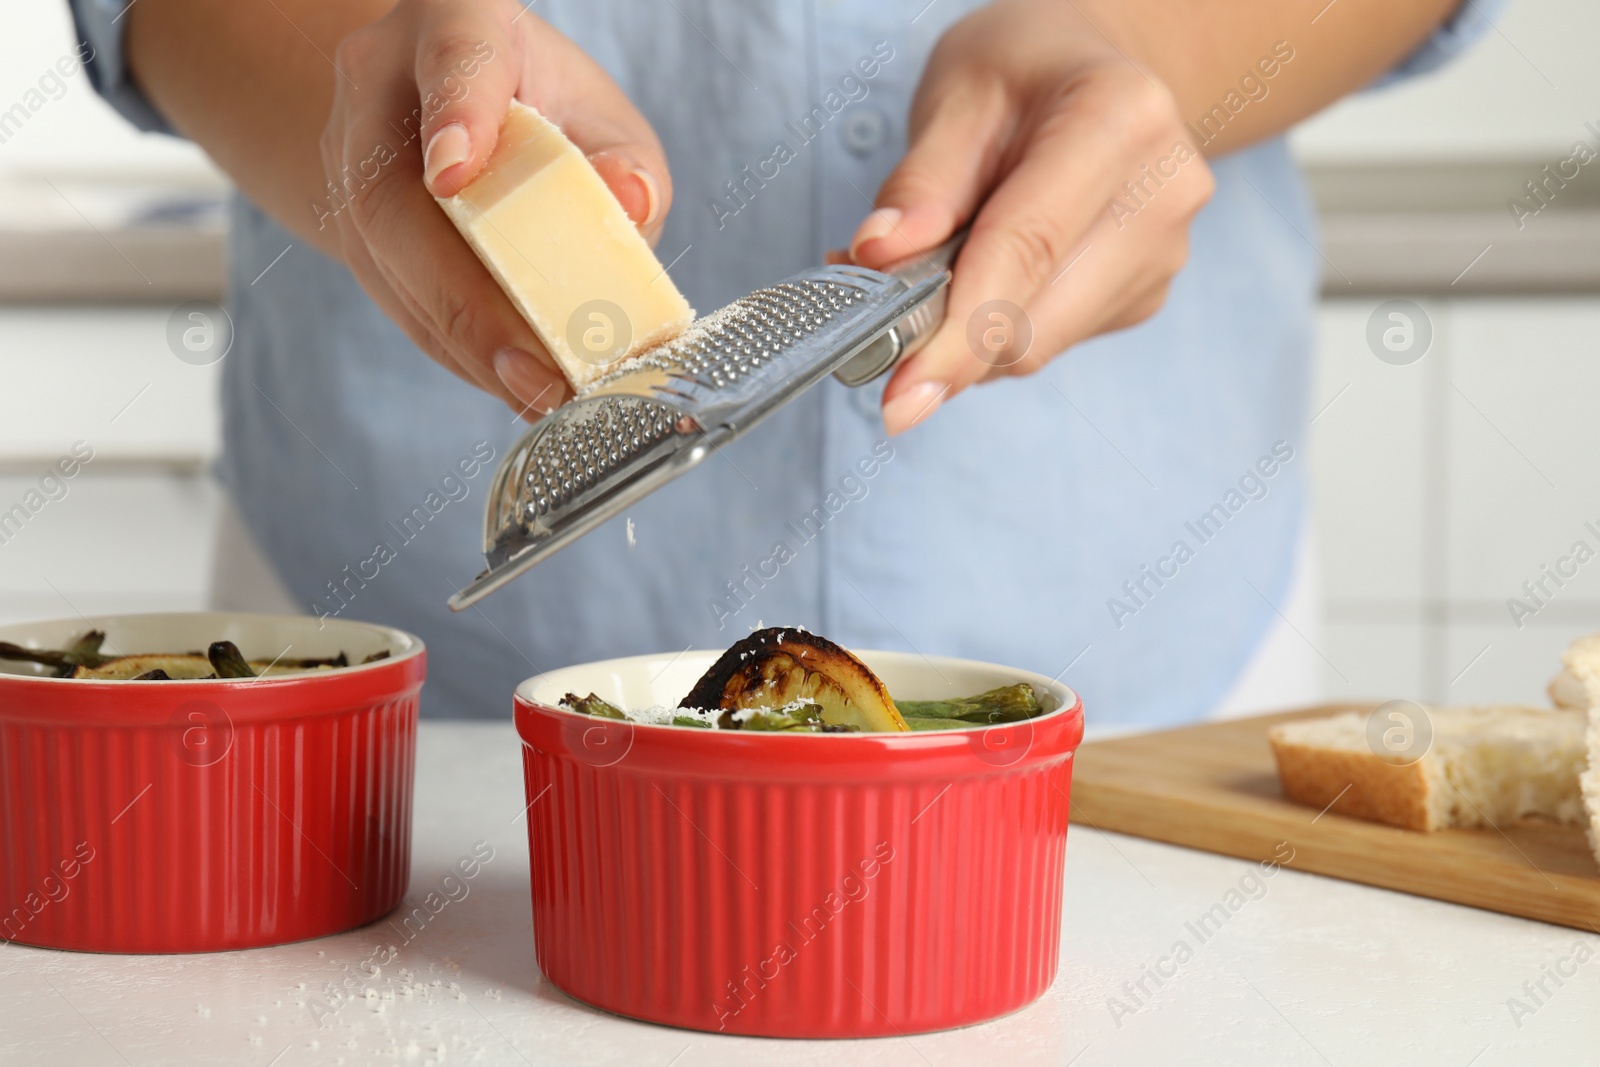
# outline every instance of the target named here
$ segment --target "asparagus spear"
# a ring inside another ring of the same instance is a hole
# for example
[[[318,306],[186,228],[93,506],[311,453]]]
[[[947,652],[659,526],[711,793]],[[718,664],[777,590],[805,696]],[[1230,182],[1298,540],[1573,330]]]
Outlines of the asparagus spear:
[[[736,719],[730,713],[725,713],[719,723],[725,729],[778,732],[784,731],[801,732],[814,732],[820,724],[820,709],[812,711],[816,704],[789,712],[776,709],[756,709]]]
[[[253,667],[264,669],[271,664],[280,669],[301,670],[311,670],[325,668],[338,668],[350,666],[347,654],[342,651],[333,657],[317,658],[282,658],[272,661],[259,660],[250,662]]]
[[[619,709],[592,693],[582,699],[571,692],[562,697],[561,705],[582,714],[611,719],[625,720],[627,716]]]
[[[959,720],[967,724],[987,724],[1019,721],[1039,715],[1042,709],[1031,686],[1026,683],[1017,683],[972,696],[941,701],[896,701],[897,708],[905,718]]]
[[[90,630],[67,650],[33,649],[7,642],[0,642],[0,659],[5,659],[31,662],[54,668],[56,677],[69,677],[76,666],[98,667],[114,658],[101,654],[100,649],[106,637],[104,631]]]
[[[30,662],[56,668],[58,672],[64,669],[68,672],[76,665],[69,659],[69,653],[57,650],[39,649],[31,649],[8,642],[0,641],[0,659]]]
[[[798,706],[778,709],[755,709],[737,717],[731,712],[724,712],[718,723],[725,729],[739,729],[760,731],[829,733],[856,732],[861,728],[853,724],[834,724],[826,722],[824,717],[825,707],[820,703],[808,702]]]
[[[101,651],[106,639],[105,631],[91,629],[66,649],[35,649],[0,641],[0,660],[15,660],[35,663],[51,668],[55,677],[97,680],[162,680],[216,677],[231,678],[254,678],[271,666],[271,674],[348,667],[350,658],[343,651],[331,657],[248,662],[231,641],[214,642],[206,653],[145,654],[129,656],[111,655]],[[390,652],[383,650],[362,660],[368,663],[388,658]],[[207,662],[216,673],[208,674],[203,671]]]
[[[105,632],[100,630],[90,630],[80,638],[67,652],[67,658],[72,665],[98,666],[108,659],[99,653],[106,637]],[[72,672],[71,667],[57,668],[56,677],[68,677]]]
[[[215,670],[218,678],[253,678],[257,676],[255,671],[245,659],[235,644],[225,640],[211,643],[207,651],[207,657]]]
[[[626,719],[626,715],[619,709],[592,693],[588,697],[580,698],[572,693],[567,693],[560,703],[569,709],[583,714],[612,719]],[[710,728],[711,724],[695,717],[679,714],[672,719],[671,725],[698,728]]]
[[[908,715],[903,716],[911,731],[925,731],[958,729],[969,728],[976,724],[959,719],[945,718],[927,718]]]

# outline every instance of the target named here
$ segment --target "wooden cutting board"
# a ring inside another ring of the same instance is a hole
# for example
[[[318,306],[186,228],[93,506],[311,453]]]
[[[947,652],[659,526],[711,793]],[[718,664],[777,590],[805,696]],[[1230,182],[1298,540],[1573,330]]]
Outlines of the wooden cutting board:
[[[1085,825],[1257,861],[1271,860],[1284,841],[1294,849],[1291,868],[1600,933],[1600,874],[1581,828],[1560,826],[1532,818],[1495,829],[1415,832],[1300,806],[1283,799],[1266,733],[1273,724],[1352,709],[1352,705],[1337,705],[1254,718],[1220,722],[1084,744],[1076,754],[1072,785],[1071,820]]]

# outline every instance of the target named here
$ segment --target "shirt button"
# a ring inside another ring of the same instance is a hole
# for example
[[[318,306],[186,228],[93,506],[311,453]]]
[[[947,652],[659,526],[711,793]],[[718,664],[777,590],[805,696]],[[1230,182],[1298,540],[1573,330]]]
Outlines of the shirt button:
[[[858,157],[864,157],[879,149],[885,143],[888,127],[888,119],[881,111],[874,107],[863,105],[854,109],[846,116],[840,127],[840,138],[847,151]]]

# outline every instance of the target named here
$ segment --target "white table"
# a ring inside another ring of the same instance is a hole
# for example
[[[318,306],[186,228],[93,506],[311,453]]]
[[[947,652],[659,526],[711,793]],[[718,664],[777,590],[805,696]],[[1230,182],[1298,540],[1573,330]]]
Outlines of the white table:
[[[464,900],[450,904],[352,999],[318,1025],[310,1005],[326,983],[341,981],[380,944],[398,941],[385,922],[340,936],[277,948],[194,956],[115,957],[0,946],[0,1065],[228,1064],[249,1067],[355,1064],[699,1065],[879,1064],[912,1067],[999,1063],[1007,1067],[1106,1063],[1421,1064],[1595,1063],[1599,1047],[1600,937],[1284,870],[1203,945],[1186,928],[1253,869],[1254,865],[1073,825],[1068,850],[1061,971],[1044,998],[1010,1017],[966,1030],[907,1038],[838,1042],[773,1041],[676,1030],[617,1018],[573,1002],[543,978],[534,965],[519,744],[510,724],[424,724],[419,743],[414,861],[408,909],[480,838],[496,849]],[[1506,1002],[1583,941],[1595,953],[1528,1013],[1515,1020]],[[1183,938],[1194,956],[1136,1002],[1125,989]],[[1111,998],[1134,1010],[1117,1018]]]

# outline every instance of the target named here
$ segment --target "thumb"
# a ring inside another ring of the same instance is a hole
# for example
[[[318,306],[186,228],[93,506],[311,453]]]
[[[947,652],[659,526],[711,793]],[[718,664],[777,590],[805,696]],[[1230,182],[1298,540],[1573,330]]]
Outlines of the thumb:
[[[476,177],[493,152],[508,105],[518,85],[521,66],[514,30],[500,5],[447,4],[434,7],[416,35],[415,75],[418,89],[421,143],[423,147],[424,181],[435,197],[452,197]]]
[[[879,190],[874,211],[860,224],[849,246],[852,259],[859,264],[878,269],[941,244],[973,215],[998,174],[1007,107],[1003,92],[997,85],[992,89],[969,83],[950,86],[930,108],[930,114],[915,132],[907,154]]]
[[[511,98],[520,98],[558,126],[589,158],[629,216],[651,238],[659,231],[670,202],[670,183],[664,153],[649,124],[598,64],[552,27],[532,15],[507,21],[504,5],[440,4],[418,35],[416,74],[421,105],[425,182],[435,197],[451,197],[476,178],[493,153]]]

